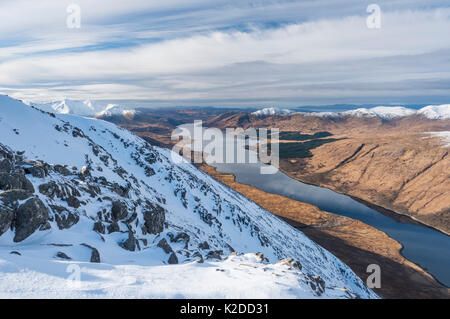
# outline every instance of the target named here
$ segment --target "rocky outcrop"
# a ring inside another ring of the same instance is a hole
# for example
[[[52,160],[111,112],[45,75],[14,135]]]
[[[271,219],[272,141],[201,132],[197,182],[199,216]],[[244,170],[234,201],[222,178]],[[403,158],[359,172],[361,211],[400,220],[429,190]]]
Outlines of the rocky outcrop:
[[[7,231],[11,226],[13,221],[14,215],[14,211],[11,209],[7,207],[0,204],[0,235],[1,235]]]
[[[118,200],[112,202],[111,215],[114,221],[120,220],[126,218],[128,214],[128,210],[125,204],[122,202]]]
[[[47,208],[39,198],[33,197],[17,208],[15,219],[15,225],[14,223],[15,231],[14,242],[19,242],[25,239],[35,232],[39,227],[43,225],[47,222],[49,213]]]
[[[23,172],[18,171],[20,172],[6,173],[0,173],[0,189],[3,190],[7,190],[20,189],[28,191],[32,193],[34,193],[34,188],[31,182],[27,179],[23,173]]]
[[[147,209],[143,212],[145,223],[144,222],[143,232],[151,234],[157,234],[161,233],[164,229],[165,215],[165,209],[161,207],[161,206],[157,204],[147,203],[146,207]]]
[[[91,253],[90,262],[95,263],[99,263],[101,262],[100,255],[99,251],[95,248],[87,244],[84,243],[80,245],[83,246],[87,248],[91,249]]]
[[[139,243],[134,236],[134,235],[131,230],[128,233],[128,238],[124,241],[118,244],[121,246],[121,247],[127,250],[132,251],[140,250]]]

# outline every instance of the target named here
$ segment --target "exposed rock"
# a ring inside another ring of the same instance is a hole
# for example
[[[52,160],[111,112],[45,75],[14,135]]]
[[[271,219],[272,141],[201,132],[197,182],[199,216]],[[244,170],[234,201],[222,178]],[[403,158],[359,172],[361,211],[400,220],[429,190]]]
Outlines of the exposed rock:
[[[72,172],[67,168],[61,165],[54,165],[53,167],[54,171],[60,174],[65,176],[72,175]]]
[[[73,196],[69,196],[66,201],[67,201],[68,205],[71,207],[75,208],[79,208],[81,204],[79,200],[75,197]]]
[[[167,235],[169,236],[171,242],[181,242],[181,241],[185,243],[185,247],[183,248],[187,249],[188,248],[188,244],[190,240],[190,236],[187,233],[181,232],[175,236],[171,233]]]
[[[47,220],[47,222],[41,225],[39,229],[39,231],[43,231],[51,229],[51,225]]]
[[[11,251],[10,254],[12,254],[16,255],[21,256],[21,253],[20,253],[16,251]]]
[[[150,234],[157,234],[161,233],[164,229],[165,215],[165,209],[161,207],[161,206],[157,204],[147,203],[147,210],[143,212],[145,222],[144,227],[145,231]]]
[[[128,238],[124,241],[118,244],[121,246],[121,247],[127,250],[131,251],[135,251],[137,248],[140,249],[138,241],[137,241],[132,232],[133,231],[129,231],[128,234]]]
[[[8,159],[4,158],[2,159],[0,159],[0,173],[4,173],[8,174],[12,171],[13,167],[13,163]]]
[[[105,230],[106,228],[104,224],[100,221],[97,221],[94,225],[93,230],[101,234],[105,234]]]
[[[108,225],[107,229],[109,234],[116,232],[120,232],[120,228],[117,222],[113,222],[109,225]]]
[[[51,181],[51,182],[39,185],[38,189],[41,194],[48,196],[52,198],[56,195],[58,198],[59,196],[59,189],[57,185],[54,181]]]
[[[205,241],[199,244],[199,248],[203,250],[207,250],[211,248],[210,247],[209,244]]]
[[[43,168],[39,166],[33,165],[33,166],[25,168],[25,172],[26,174],[30,174],[34,177],[39,178],[43,178],[46,176],[46,172],[45,172],[44,168]]]
[[[57,255],[56,253],[55,257],[68,260],[69,260],[73,259],[71,258],[64,253],[62,252],[57,252]]]
[[[158,242],[157,247],[159,247],[163,249],[163,250],[166,254],[173,253],[173,251],[171,247],[167,242],[166,239],[163,238]]]
[[[178,264],[178,259],[175,253],[173,252],[172,252],[168,260],[168,263],[171,264]]]
[[[119,201],[115,201],[112,203],[112,207],[111,212],[113,220],[120,220],[126,218],[128,214],[128,211],[126,206],[123,202]]]
[[[97,249],[87,244],[83,243],[84,244],[80,244],[83,246],[91,249],[91,255],[90,262],[95,263],[99,263],[101,262],[100,255]]]
[[[68,212],[64,214],[55,214],[55,219],[60,230],[67,229],[68,229],[77,224],[80,218],[78,215],[70,212]]]
[[[0,235],[1,235],[7,231],[11,227],[14,217],[14,212],[12,209],[2,205],[0,201]]]
[[[0,199],[4,204],[8,206],[12,207],[16,206],[13,204],[18,202],[16,201],[21,201],[26,199],[32,196],[32,195],[33,194],[28,191],[24,190],[11,190],[0,193]]]
[[[215,259],[222,260],[222,256],[223,252],[222,250],[217,250],[215,251],[209,251],[206,257],[208,259]]]
[[[47,222],[48,218],[48,210],[39,198],[33,197],[25,202],[23,205],[19,206],[16,212],[15,223],[15,233],[14,242],[19,242],[25,239],[36,231],[39,227]]]
[[[260,261],[263,262],[269,262],[268,258],[265,257],[263,253],[259,252],[255,254],[257,255],[255,256],[259,257]]]
[[[297,261],[292,258],[285,258],[285,259],[278,261],[277,264],[282,264],[286,265],[291,268],[297,268],[299,270],[303,269],[301,263]]]
[[[0,173],[0,189],[5,190],[20,189],[28,191],[32,193],[34,193],[34,188],[32,184],[25,176],[22,172],[16,172],[12,173]]]

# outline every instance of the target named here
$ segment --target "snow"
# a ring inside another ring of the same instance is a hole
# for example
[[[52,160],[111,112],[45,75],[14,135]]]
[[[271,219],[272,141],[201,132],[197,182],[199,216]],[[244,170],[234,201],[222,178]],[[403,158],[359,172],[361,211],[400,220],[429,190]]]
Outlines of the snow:
[[[39,250],[39,257],[35,250],[31,251],[36,257],[20,256],[9,254],[0,259],[0,298],[178,298],[318,298],[311,290],[310,282],[298,279],[298,271],[290,269],[286,265],[261,263],[254,254],[249,254],[227,258],[223,261],[201,263],[193,262],[177,265],[166,265],[154,266],[148,265],[147,256],[151,259],[151,254],[147,251],[136,257],[144,262],[134,264],[126,260],[118,265],[68,261],[50,257],[54,249],[45,247]],[[338,298],[346,295],[346,291],[338,287],[326,287],[329,293],[321,298]],[[79,273],[79,277],[73,275]]]
[[[97,113],[96,117],[100,118],[105,117],[109,117],[115,115],[121,115],[125,117],[131,119],[135,117],[136,111],[128,108],[127,107],[114,104],[108,104],[106,108],[102,111]]]
[[[109,104],[105,107],[101,105],[90,100],[81,101],[75,100],[64,100],[60,101],[44,103],[36,103],[28,101],[25,104],[30,105],[47,112],[52,112],[62,114],[68,114],[92,117],[103,117],[115,115],[122,115],[128,118],[133,118],[136,112],[136,111],[128,107],[116,105],[117,104]]]
[[[99,220],[98,212],[111,210],[111,202],[105,198],[119,198],[109,187],[96,183],[101,195],[91,196],[83,188],[88,185],[76,175],[66,176],[53,172],[44,178],[27,176],[37,191],[42,183],[53,181],[60,185],[76,188],[80,193],[79,200],[85,203],[78,209],[70,208],[65,201],[35,193],[54,215],[49,205],[58,205],[79,216],[79,223],[68,229],[59,229],[54,219],[50,221],[51,229],[36,232],[21,242],[14,243],[12,229],[0,236],[0,297],[108,297],[112,298],[133,297],[269,297],[300,298],[304,297],[341,298],[356,297],[377,298],[345,264],[309,239],[302,233],[241,195],[213,179],[187,162],[173,163],[171,151],[152,146],[130,132],[102,120],[65,114],[50,114],[28,106],[6,96],[0,96],[0,143],[16,151],[24,151],[25,159],[45,161],[50,164],[61,164],[79,171],[84,166],[92,166],[92,178],[105,177],[108,182],[129,187],[129,197],[119,197],[136,215],[136,222],[131,224],[119,223],[121,232],[101,235],[92,230],[95,222]],[[144,207],[140,204],[143,199],[164,207],[166,224],[163,232],[157,235],[142,233]],[[66,268],[73,262],[83,267],[81,290],[67,289]],[[206,258],[208,251],[222,251],[224,258],[233,251],[246,256],[235,261],[212,261]],[[180,265],[167,265],[168,256],[156,245],[163,237],[170,244],[179,261]],[[303,267],[301,271],[280,270],[276,262],[289,257],[298,260]],[[141,249],[134,252],[123,249],[118,244],[128,237],[128,230],[139,240]],[[309,283],[317,276],[324,280],[327,288],[323,294],[317,294]],[[89,264],[90,251],[82,243],[98,248],[102,264]],[[170,241],[171,235],[185,232],[190,238],[188,243]],[[253,253],[262,252],[272,266],[254,262]],[[73,258],[70,262],[54,259],[55,254],[60,250]],[[203,255],[205,264],[192,263],[197,259],[195,254]],[[206,251],[198,247],[205,241],[211,247]],[[23,256],[11,255],[10,251],[19,251]],[[51,244],[63,244],[72,246],[55,246]]]
[[[271,107],[269,108],[264,108],[260,110],[251,113],[254,115],[259,116],[264,116],[281,115],[285,115],[293,113],[292,112],[292,111],[287,109],[283,109]]]
[[[427,134],[431,135],[429,136],[432,137],[438,137],[442,140],[444,147],[450,147],[450,131],[442,131],[440,132],[428,132]]]
[[[417,114],[422,115],[429,119],[438,120],[450,119],[450,104],[446,104],[444,105],[433,105],[427,106],[421,109],[417,112]]]
[[[387,120],[405,117],[415,115],[423,116],[432,120],[441,120],[450,119],[450,105],[442,105],[436,106],[430,105],[418,110],[411,109],[399,106],[379,106],[371,108],[362,108],[341,112],[302,112],[298,113],[308,116],[325,117],[335,118],[340,117],[376,117]]]

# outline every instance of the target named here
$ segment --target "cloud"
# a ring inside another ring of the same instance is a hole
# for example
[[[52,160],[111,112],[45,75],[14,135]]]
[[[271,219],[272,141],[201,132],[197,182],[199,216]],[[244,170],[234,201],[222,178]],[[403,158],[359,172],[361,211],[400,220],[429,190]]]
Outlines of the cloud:
[[[377,103],[387,99],[405,100],[448,99],[450,95],[439,83],[448,83],[450,78],[450,43],[446,40],[450,30],[450,9],[442,6],[436,0],[434,9],[423,8],[417,1],[398,1],[395,7],[388,1],[382,16],[382,29],[367,29],[365,7],[358,1],[330,1],[255,1],[251,2],[209,1],[129,1],[125,4],[118,1],[96,1],[96,6],[89,5],[87,1],[79,1],[83,11],[82,29],[70,31],[63,26],[65,1],[43,1],[39,8],[31,1],[20,0],[3,2],[0,9],[15,11],[23,9],[24,19],[0,18],[0,36],[5,39],[0,55],[0,90],[20,98],[36,99],[73,98],[86,98],[112,100],[134,99],[145,100],[159,104],[201,104],[236,105],[274,104],[294,105],[348,101],[359,103]],[[44,20],[30,14],[28,10],[47,14]],[[317,7],[322,8],[323,14],[317,15]],[[34,29],[42,23],[41,31]],[[15,29],[16,38],[10,36]]]

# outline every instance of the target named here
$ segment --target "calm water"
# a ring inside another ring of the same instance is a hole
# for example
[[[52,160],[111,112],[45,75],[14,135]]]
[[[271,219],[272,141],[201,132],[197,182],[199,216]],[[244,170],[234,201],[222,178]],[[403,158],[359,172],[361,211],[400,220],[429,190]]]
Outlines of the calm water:
[[[408,259],[424,268],[442,283],[450,288],[450,237],[442,233],[427,227],[402,223],[384,215],[379,212],[360,203],[348,196],[340,194],[328,189],[306,184],[291,178],[282,172],[270,175],[261,175],[260,170],[262,163],[255,164],[212,164],[219,172],[235,174],[237,182],[250,185],[267,192],[282,195],[300,201],[312,204],[325,211],[359,220],[384,232],[402,244],[404,248],[402,254]],[[250,151],[247,150],[246,158]]]

